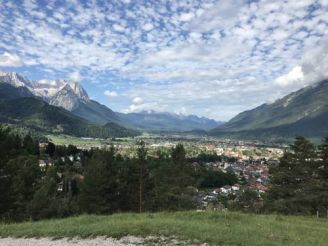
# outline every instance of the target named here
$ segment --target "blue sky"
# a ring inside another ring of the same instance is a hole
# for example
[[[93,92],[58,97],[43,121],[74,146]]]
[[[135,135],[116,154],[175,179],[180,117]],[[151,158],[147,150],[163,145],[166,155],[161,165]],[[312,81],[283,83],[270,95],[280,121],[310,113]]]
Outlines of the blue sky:
[[[261,0],[257,1],[241,0],[207,0],[203,1],[187,0],[172,1],[160,0],[148,1],[142,0],[80,1],[76,0],[40,1],[9,1],[3,0],[0,4],[0,70],[18,71],[31,79],[71,79],[79,81],[86,89],[91,97],[114,110],[124,112],[134,112],[144,110],[164,111],[205,116],[219,120],[227,120],[240,112],[265,103],[269,103],[294,90],[328,77],[328,0]]]

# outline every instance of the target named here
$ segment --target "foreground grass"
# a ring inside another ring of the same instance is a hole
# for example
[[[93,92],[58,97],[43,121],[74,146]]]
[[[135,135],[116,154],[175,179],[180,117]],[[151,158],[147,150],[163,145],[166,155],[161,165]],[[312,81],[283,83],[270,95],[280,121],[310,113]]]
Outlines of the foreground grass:
[[[78,236],[83,238],[97,236],[106,236],[118,238],[128,235],[132,235],[144,237],[151,235],[175,236],[182,240],[197,244],[206,242],[212,245],[327,245],[328,239],[328,220],[305,217],[266,215],[256,215],[231,212],[181,212],[169,213],[148,213],[140,214],[116,214],[109,216],[86,215],[64,219],[48,220],[37,222],[29,222],[14,224],[0,224],[0,237],[7,237],[11,236],[16,237],[73,237]]]

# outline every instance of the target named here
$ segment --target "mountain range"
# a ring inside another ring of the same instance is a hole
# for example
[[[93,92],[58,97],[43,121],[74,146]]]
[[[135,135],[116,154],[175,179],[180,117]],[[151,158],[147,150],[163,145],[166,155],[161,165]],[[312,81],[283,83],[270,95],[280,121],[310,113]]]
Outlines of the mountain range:
[[[324,80],[303,88],[280,99],[271,104],[264,104],[251,110],[246,111],[239,114],[226,123],[210,131],[209,134],[217,136],[232,136],[241,137],[268,138],[272,137],[277,138],[292,138],[298,135],[313,138],[322,138],[328,135],[328,80]]]
[[[161,113],[153,111],[136,113],[132,113],[126,114],[115,112],[104,105],[90,99],[87,93],[81,85],[77,82],[66,80],[46,80],[32,81],[25,77],[13,72],[0,72],[0,82],[12,86],[11,91],[15,87],[20,92],[21,97],[33,97],[50,105],[64,109],[74,115],[96,125],[104,125],[109,123],[119,125],[123,128],[131,128],[144,131],[166,131],[181,132],[193,130],[209,130],[221,124],[221,123],[208,118],[191,115],[187,116],[169,113]]]
[[[136,113],[127,113],[129,114],[118,113],[118,114],[124,125],[129,127],[133,127],[139,130],[145,130],[158,132],[183,132],[195,130],[209,130],[224,123],[220,122],[204,117],[200,117],[193,115],[186,115],[164,112],[158,112],[150,110],[151,111],[143,111]]]
[[[328,80],[324,80],[301,89],[286,96],[270,104],[264,104],[250,110],[241,113],[225,123],[206,118],[193,115],[183,115],[165,112],[145,111],[127,114],[115,112],[106,106],[90,99],[83,87],[77,82],[66,80],[48,80],[32,81],[14,72],[0,72],[0,122],[18,123],[31,127],[53,132],[57,131],[80,136],[119,136],[136,135],[138,131],[171,132],[186,132],[212,135],[221,137],[287,139],[300,135],[312,138],[321,138],[328,135]]]

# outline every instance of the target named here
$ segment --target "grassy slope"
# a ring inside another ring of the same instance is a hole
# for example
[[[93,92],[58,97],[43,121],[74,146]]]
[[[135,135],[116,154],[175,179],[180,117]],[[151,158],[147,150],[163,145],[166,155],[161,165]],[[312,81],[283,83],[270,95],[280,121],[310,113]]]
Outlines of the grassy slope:
[[[207,242],[211,244],[222,245],[327,245],[328,239],[328,221],[324,219],[318,219],[307,217],[291,217],[271,215],[256,215],[231,212],[176,212],[176,213],[134,214],[117,214],[109,216],[104,216],[86,215],[58,220],[49,220],[37,222],[28,222],[8,225],[0,224],[0,236],[5,237],[10,236],[21,237],[25,236],[30,237],[41,237],[45,236],[54,237],[71,237],[78,236],[82,237],[99,236],[121,237],[125,235],[147,236],[153,235],[176,236],[183,240],[191,240],[197,243]]]

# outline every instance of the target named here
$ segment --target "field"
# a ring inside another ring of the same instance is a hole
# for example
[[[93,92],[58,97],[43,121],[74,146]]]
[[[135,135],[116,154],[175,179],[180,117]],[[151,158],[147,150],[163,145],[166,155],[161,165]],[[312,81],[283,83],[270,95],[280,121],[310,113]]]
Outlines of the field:
[[[57,145],[70,145],[68,144],[75,145],[81,145],[85,144],[94,145],[100,145],[102,144],[104,140],[98,139],[85,139],[77,137],[66,135],[46,135],[47,138],[52,142]]]
[[[56,238],[69,237],[69,238],[78,236],[84,238],[88,237],[103,236],[118,238],[128,235],[132,235],[141,237],[154,236],[175,237],[185,244],[196,244],[207,243],[211,245],[327,245],[328,239],[328,220],[324,219],[318,219],[311,217],[304,217],[273,215],[260,215],[246,214],[234,212],[176,212],[172,213],[165,212],[161,213],[153,213],[134,214],[130,213],[122,214],[116,214],[108,216],[86,215],[64,219],[48,220],[37,222],[29,222],[14,224],[0,224],[0,237],[51,237]]]

